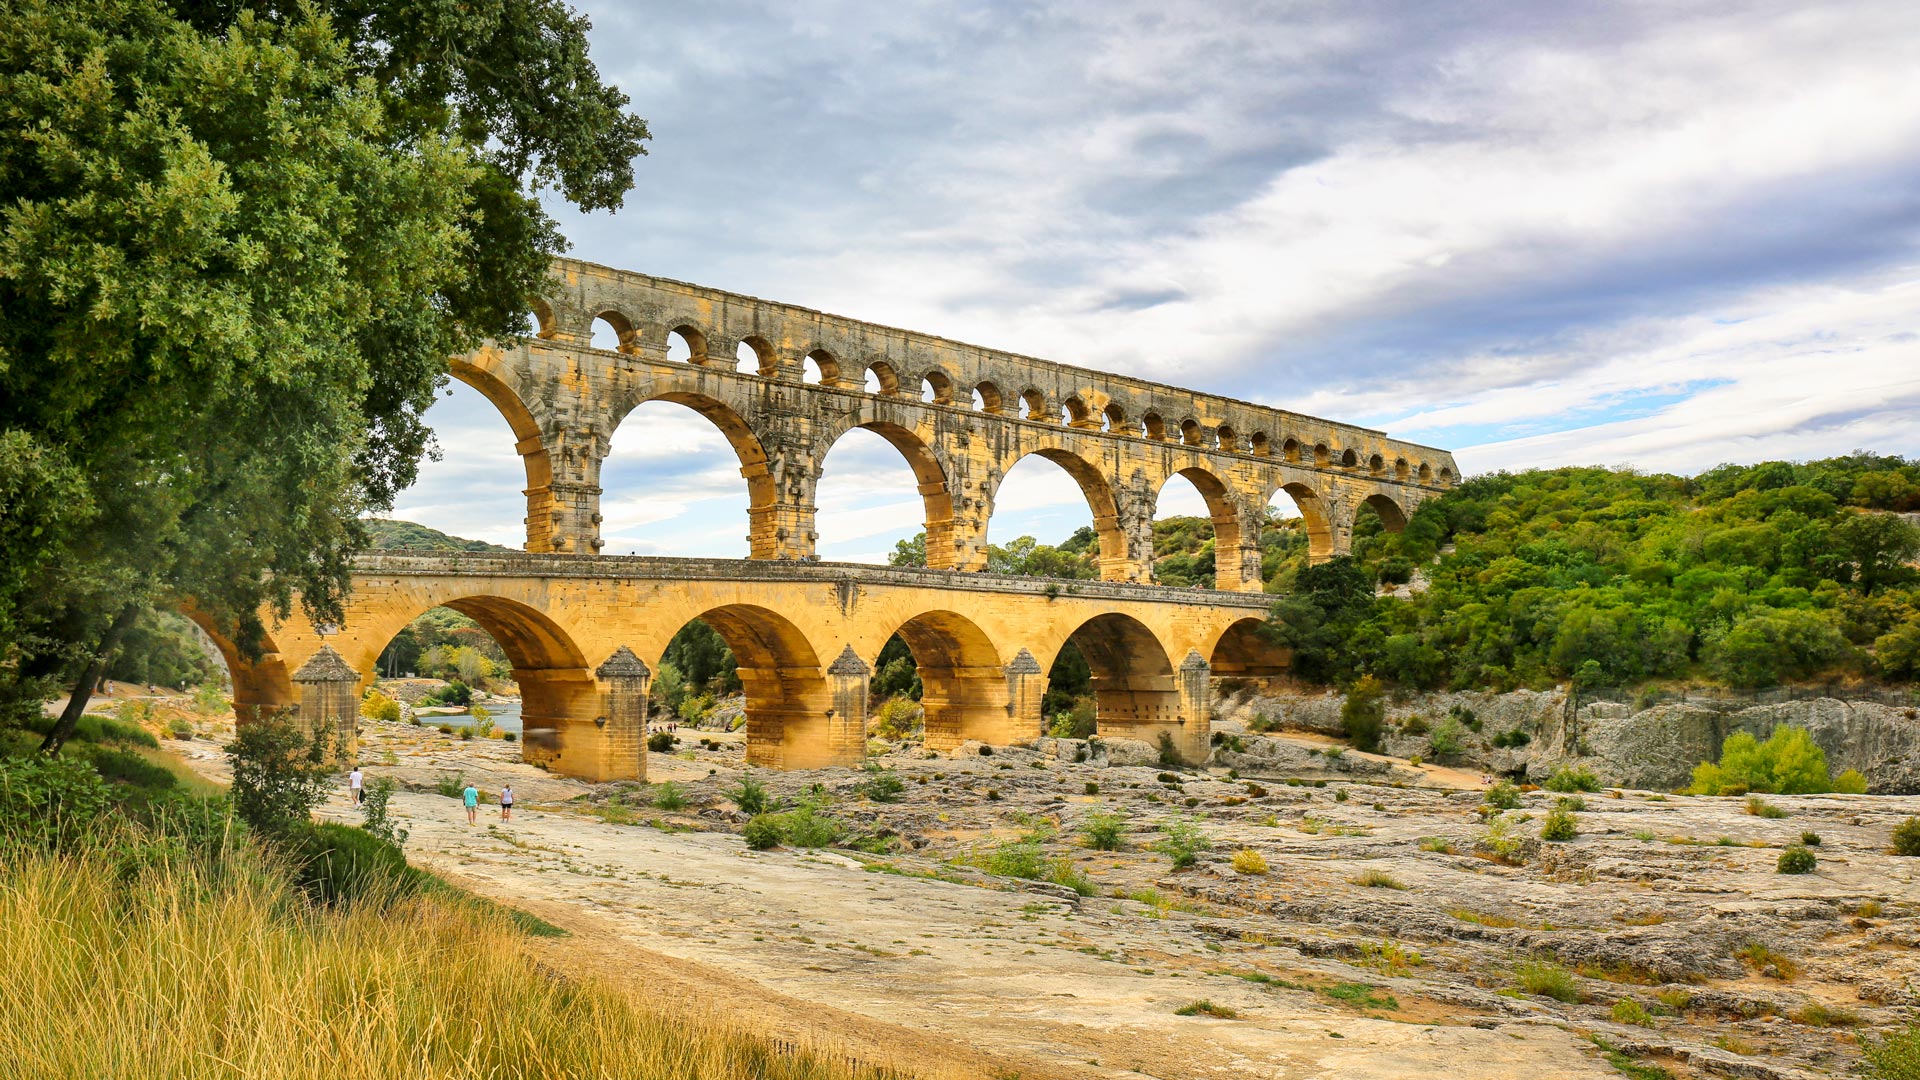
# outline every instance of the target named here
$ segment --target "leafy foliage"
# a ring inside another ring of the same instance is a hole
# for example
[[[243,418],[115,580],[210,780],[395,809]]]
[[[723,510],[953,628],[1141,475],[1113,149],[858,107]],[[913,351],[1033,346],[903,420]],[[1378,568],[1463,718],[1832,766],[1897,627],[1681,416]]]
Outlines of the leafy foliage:
[[[1734,795],[1755,792],[1786,794],[1820,793],[1832,790],[1825,754],[1805,729],[1784,724],[1776,728],[1763,744],[1747,731],[1736,732],[1723,742],[1720,763],[1701,762],[1694,770],[1688,793],[1706,795]]]
[[[232,795],[235,812],[247,824],[268,838],[286,837],[308,824],[313,809],[323,802],[334,771],[328,760],[333,741],[324,736],[310,738],[297,722],[283,717],[262,718],[241,727],[227,748],[232,770]]]

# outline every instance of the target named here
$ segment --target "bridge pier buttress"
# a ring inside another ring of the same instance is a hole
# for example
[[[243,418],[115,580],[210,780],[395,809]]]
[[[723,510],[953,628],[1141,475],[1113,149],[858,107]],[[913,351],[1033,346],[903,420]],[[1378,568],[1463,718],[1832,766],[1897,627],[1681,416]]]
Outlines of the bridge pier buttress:
[[[593,742],[598,754],[581,754],[576,757],[597,758],[592,775],[584,778],[598,780],[647,780],[647,757],[646,734],[651,671],[627,646],[622,645],[593,673],[601,685],[601,709],[594,722],[601,728]]]
[[[1007,703],[1005,709],[1008,727],[1008,743],[1024,742],[1041,737],[1046,732],[1042,704],[1047,685],[1046,675],[1030,651],[1023,646],[1003,671],[1006,684]]]

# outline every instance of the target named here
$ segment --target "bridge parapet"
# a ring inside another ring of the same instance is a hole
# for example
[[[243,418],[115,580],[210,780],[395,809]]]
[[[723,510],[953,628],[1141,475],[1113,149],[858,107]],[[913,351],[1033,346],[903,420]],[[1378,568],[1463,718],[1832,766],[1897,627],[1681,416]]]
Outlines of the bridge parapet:
[[[647,275],[565,260],[557,264],[555,293],[542,301],[540,335],[511,348],[489,347],[455,362],[455,374],[485,392],[510,420],[526,467],[528,550],[591,554],[600,550],[600,471],[615,429],[635,406],[658,399],[686,405],[714,422],[732,444],[749,491],[749,544],[753,559],[809,559],[815,550],[815,495],[825,457],[837,439],[856,426],[877,432],[900,450],[916,474],[931,567],[973,570],[986,562],[988,524],[1002,478],[1025,456],[1040,455],[1062,466],[1079,485],[1095,520],[1102,577],[1110,581],[1151,581],[1151,524],[1160,490],[1174,474],[1190,479],[1206,500],[1216,533],[1217,588],[1248,591],[1259,589],[1259,531],[1270,501],[1285,489],[1301,507],[1316,560],[1346,551],[1358,508],[1371,503],[1395,529],[1422,501],[1457,481],[1457,469],[1449,452],[1389,438],[1379,431],[1247,402],[971,345]],[[617,349],[591,348],[591,327],[598,318],[616,329]],[[677,334],[689,347],[688,361],[669,360],[669,337]],[[805,381],[809,362],[819,381]]]

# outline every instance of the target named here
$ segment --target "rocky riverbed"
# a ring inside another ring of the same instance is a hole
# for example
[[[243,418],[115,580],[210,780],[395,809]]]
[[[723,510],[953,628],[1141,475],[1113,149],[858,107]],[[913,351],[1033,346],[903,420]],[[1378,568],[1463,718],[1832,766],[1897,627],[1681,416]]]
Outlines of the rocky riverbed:
[[[734,794],[745,769],[739,736],[684,731],[676,752],[651,756],[652,784],[582,785],[520,764],[513,744],[451,738],[426,728],[368,723],[364,743],[368,772],[403,784],[394,809],[413,829],[410,854],[575,929],[600,971],[643,977],[670,958],[683,988],[715,1010],[764,1009],[770,1018],[876,1025],[871,1054],[951,1039],[1007,1076],[1203,1077],[1617,1077],[1621,1065],[1693,1076],[1790,1077],[1851,1074],[1863,1041],[1920,1019],[1920,859],[1892,856],[1888,836],[1920,797],[1768,796],[1782,817],[1752,815],[1747,801],[1618,789],[1577,795],[1573,840],[1540,840],[1543,818],[1564,796],[1536,790],[1490,820],[1476,775],[1335,748],[1325,736],[1227,733],[1210,768],[1162,769],[1145,746],[1061,741],[938,756],[905,746],[877,758],[884,771],[755,772],[777,804],[812,804],[839,832],[832,847],[748,850]],[[510,781],[521,799],[513,822],[471,827],[440,785],[458,775],[494,792]],[[1817,833],[1813,873],[1777,874],[1781,851]],[[1092,850],[1086,832],[1098,814],[1121,823],[1119,850]],[[1187,825],[1205,840],[1186,869],[1166,854]],[[184,744],[212,776],[223,768],[213,745]],[[353,820],[342,800],[326,812]]]

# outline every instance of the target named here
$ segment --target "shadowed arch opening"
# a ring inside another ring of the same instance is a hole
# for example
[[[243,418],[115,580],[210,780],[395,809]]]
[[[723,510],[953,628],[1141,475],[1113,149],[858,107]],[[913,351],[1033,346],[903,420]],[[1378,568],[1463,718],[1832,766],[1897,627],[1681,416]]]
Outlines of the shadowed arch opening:
[[[1072,452],[1056,447],[1035,449],[1018,459],[1002,478],[991,494],[995,518],[1008,508],[1030,509],[1007,495],[1009,482],[1017,477],[1041,490],[1058,489],[1047,483],[1045,468],[1023,465],[1031,458],[1038,458],[1059,467],[1075,484],[1092,516],[1091,527],[1097,546],[1101,577],[1106,580],[1127,580],[1128,571],[1126,541],[1119,524],[1119,515],[1114,495],[1105,476],[1098,468]],[[991,517],[987,525],[990,536],[995,523]],[[1063,535],[1071,530],[1057,529]]]
[[[1265,679],[1287,674],[1291,660],[1291,651],[1273,640],[1265,619],[1248,617],[1229,626],[1216,643],[1209,657],[1212,677],[1216,679]]]
[[[871,394],[889,396],[899,393],[901,386],[900,377],[893,367],[885,361],[875,361],[866,367],[863,378],[863,390]]]
[[[605,745],[592,719],[600,713],[598,692],[587,658],[569,633],[548,615],[520,600],[487,593],[449,596],[400,625],[375,628],[369,638],[383,644],[372,657],[349,657],[350,663],[369,663],[392,695],[412,702],[469,708],[469,713],[448,715],[443,721],[466,727],[482,722],[470,709],[477,703],[487,709],[486,724],[520,734],[523,759],[576,773],[599,774],[593,760]],[[494,695],[479,703],[475,695]]]
[[[952,404],[953,380],[944,370],[934,369],[925,373],[921,382],[921,391],[920,398],[924,402],[946,405]]]
[[[1302,444],[1295,438],[1289,437],[1283,440],[1281,447],[1281,455],[1284,460],[1291,463],[1300,463],[1302,455]]]
[[[638,335],[632,320],[618,310],[606,309],[595,315],[591,328],[590,347],[605,350],[631,354],[637,352],[639,347]]]
[[[879,506],[869,505],[876,496],[908,495],[889,482],[890,463],[883,452],[878,459],[854,432],[872,433],[894,449],[911,472],[912,492],[918,497],[927,566],[945,570],[958,566],[953,527],[953,505],[944,470],[932,450],[910,429],[886,422],[873,422],[853,427],[836,439],[824,458],[816,498],[820,550],[837,558],[849,557],[844,545],[878,536],[881,549],[855,561],[882,562],[894,541],[911,538],[913,530],[902,525],[901,507],[889,503]]]
[[[1071,395],[1062,402],[1061,415],[1062,423],[1075,428],[1092,428],[1097,426],[1097,421],[1091,411],[1078,395]]]
[[[1366,497],[1361,505],[1372,510],[1379,520],[1381,528],[1388,532],[1400,532],[1406,527],[1408,516],[1404,509],[1390,496],[1384,493],[1376,493]]]
[[[816,649],[794,622],[769,609],[755,605],[733,604],[702,611],[693,621],[705,622],[725,643],[736,665],[734,671],[745,697],[745,721],[748,763],[771,768],[804,768],[829,763],[838,749],[830,729],[832,698]]]
[[[1142,433],[1145,438],[1153,440],[1165,440],[1167,436],[1165,422],[1162,416],[1156,412],[1149,412],[1143,417]]]
[[[1238,440],[1237,434],[1231,426],[1223,424],[1215,430],[1215,445],[1219,450],[1236,453],[1242,450]]]
[[[724,402],[694,391],[667,389],[636,402],[614,430],[602,471],[605,550],[609,554],[666,554],[739,557],[739,516],[743,508],[748,520],[746,552],[749,558],[775,558],[782,549],[775,518],[776,491],[765,450],[747,423]],[[745,481],[744,508],[741,503],[737,477]],[[705,424],[687,416],[683,409],[697,415]]]
[[[925,744],[929,749],[948,750],[969,739],[1003,746],[1016,740],[1008,707],[1007,681],[1001,658],[988,636],[970,619],[949,610],[933,610],[916,615],[899,626],[894,635],[904,643],[920,680]],[[875,670],[884,670],[876,657]]]
[[[1356,468],[1359,463],[1358,454],[1350,448],[1343,451],[1340,456],[1339,462],[1342,467],[1347,468]]]
[[[1270,456],[1272,452],[1271,440],[1266,432],[1256,431],[1250,437],[1249,442],[1251,453],[1257,456]]]
[[[683,362],[703,367],[708,362],[707,341],[705,334],[696,327],[689,324],[681,324],[669,330],[667,337],[667,347],[666,359],[673,362]]]
[[[836,387],[840,385],[840,368],[836,360],[823,349],[815,349],[805,355],[802,364],[802,383],[815,384],[827,387]]]
[[[1019,400],[1020,417],[1046,423],[1051,419],[1048,414],[1045,394],[1037,389],[1029,388],[1021,393]]]
[[[982,381],[975,386],[972,393],[974,410],[990,414],[1000,414],[1005,407],[998,387],[990,381]]]
[[[1208,520],[1207,533],[1211,540],[1211,566],[1192,568],[1205,571],[1204,579],[1190,571],[1186,576],[1196,579],[1169,583],[1184,584],[1228,590],[1258,590],[1260,586],[1260,553],[1256,537],[1246,536],[1231,492],[1217,476],[1202,467],[1190,467],[1174,472],[1162,485],[1159,498],[1165,498],[1176,476],[1189,483],[1203,501]],[[1156,520],[1156,534],[1163,531]],[[1160,546],[1157,534],[1156,549]]]
[[[1273,526],[1304,536],[1307,562],[1313,564],[1323,563],[1334,556],[1334,541],[1331,520],[1325,503],[1311,487],[1304,482],[1295,481],[1282,484],[1268,496],[1269,520]],[[1277,555],[1284,560],[1288,546],[1284,538],[1276,538]],[[1264,549],[1267,545],[1263,542],[1263,568],[1267,559]],[[1272,576],[1263,569],[1263,578]]]
[[[1067,642],[1084,662],[1094,707],[1094,723],[1100,734],[1111,737],[1134,738],[1155,744],[1159,732],[1179,729],[1181,719],[1180,697],[1170,656],[1152,631],[1138,620],[1120,613],[1106,613],[1087,620],[1070,633]],[[1049,674],[1049,695],[1054,695],[1058,679],[1071,674],[1058,662]]]
[[[1196,420],[1189,418],[1181,422],[1180,429],[1180,442],[1184,445],[1197,447],[1203,445],[1204,439],[1204,429]]]
[[[756,336],[750,336],[741,340],[735,349],[735,369],[737,373],[770,378],[778,373],[777,355],[768,341]]]
[[[1109,403],[1101,410],[1101,430],[1116,433],[1126,433],[1126,413],[1118,404]]]
[[[1430,465],[1425,462],[1421,462],[1418,466],[1416,471],[1417,479],[1423,484],[1432,482],[1433,476],[1433,471]]]

